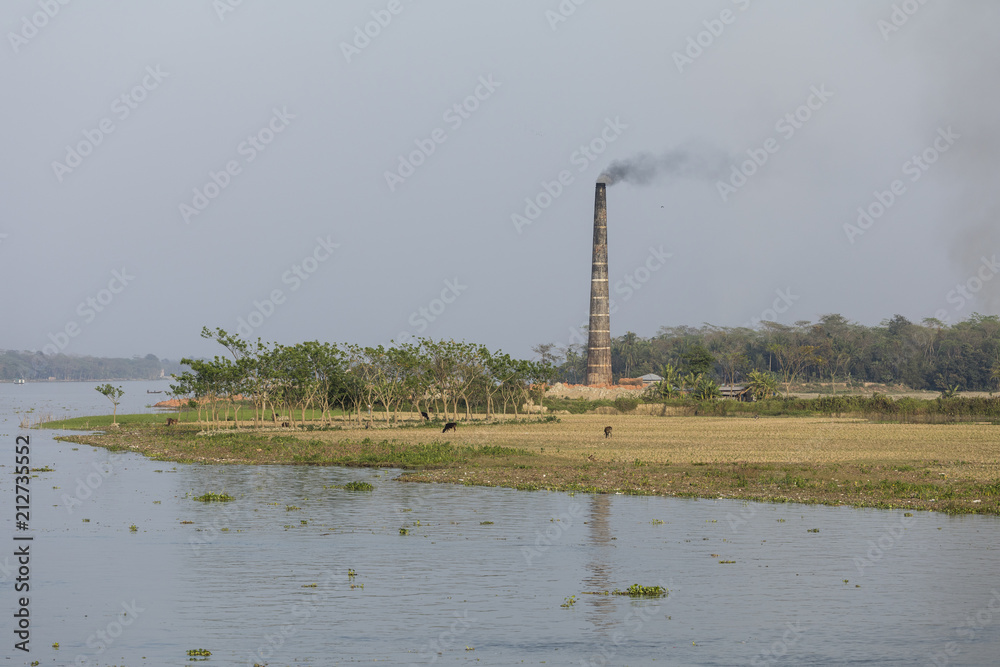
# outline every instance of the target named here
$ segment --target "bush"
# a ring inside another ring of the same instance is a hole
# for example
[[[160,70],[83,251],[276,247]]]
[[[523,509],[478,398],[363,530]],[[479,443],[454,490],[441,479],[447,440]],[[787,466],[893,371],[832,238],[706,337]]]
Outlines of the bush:
[[[623,413],[628,413],[634,411],[640,403],[640,399],[638,397],[625,395],[621,395],[614,399],[614,407]]]

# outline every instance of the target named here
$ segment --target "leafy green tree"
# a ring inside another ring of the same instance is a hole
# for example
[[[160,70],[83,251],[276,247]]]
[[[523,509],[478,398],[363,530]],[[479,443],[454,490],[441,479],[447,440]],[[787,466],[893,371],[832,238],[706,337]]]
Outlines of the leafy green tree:
[[[485,389],[487,401],[487,415],[495,411],[494,397],[499,396],[502,402],[504,416],[506,413],[511,389],[515,384],[522,371],[521,365],[509,355],[498,351],[489,355],[487,361],[488,381]]]
[[[538,344],[530,349],[539,356],[540,362],[555,365],[559,360],[558,349],[554,343]]]
[[[390,352],[403,378],[402,394],[410,404],[418,413],[422,411],[423,403],[427,399],[431,381],[425,361],[420,352],[420,343],[415,344],[410,342],[391,348]]]
[[[575,344],[568,345],[563,353],[565,361],[557,370],[562,381],[577,384],[586,378],[586,365],[587,361],[585,348],[581,345]]]
[[[696,375],[701,374],[710,374],[714,368],[716,362],[715,358],[704,345],[699,342],[690,347],[682,356],[687,371]]]
[[[736,385],[736,378],[740,371],[747,362],[747,357],[743,350],[736,348],[729,348],[722,352],[718,356],[718,362],[722,370],[722,376],[724,381],[731,385]]]
[[[95,387],[96,391],[97,391],[109,399],[113,405],[113,425],[117,426],[116,416],[117,414],[117,408],[124,393],[124,390],[120,387],[115,387],[110,384],[106,384]]]
[[[782,377],[782,381],[785,386],[786,398],[789,394],[790,386],[808,365],[820,363],[821,359],[815,354],[816,346],[793,343],[787,344],[773,343],[767,348],[779,360]]]
[[[628,331],[620,338],[613,340],[613,351],[620,359],[623,366],[621,376],[628,378],[632,377],[632,372],[638,361],[641,352],[642,342],[634,332]]]

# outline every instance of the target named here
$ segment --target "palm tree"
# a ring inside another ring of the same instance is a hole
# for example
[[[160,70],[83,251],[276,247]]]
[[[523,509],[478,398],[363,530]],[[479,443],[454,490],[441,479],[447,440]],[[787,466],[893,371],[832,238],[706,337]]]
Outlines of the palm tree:
[[[631,377],[631,372],[638,358],[639,348],[637,342],[638,336],[633,332],[628,332],[617,341],[618,351],[622,358],[624,368],[623,377]]]

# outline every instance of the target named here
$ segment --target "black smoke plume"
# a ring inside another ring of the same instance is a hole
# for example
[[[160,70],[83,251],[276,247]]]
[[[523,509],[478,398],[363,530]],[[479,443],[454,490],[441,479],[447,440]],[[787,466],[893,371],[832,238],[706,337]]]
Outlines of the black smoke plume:
[[[597,180],[610,186],[622,182],[643,186],[652,184],[666,178],[685,178],[699,180],[713,180],[721,176],[728,162],[727,157],[710,150],[680,149],[669,150],[661,154],[642,153],[627,159],[613,161]]]

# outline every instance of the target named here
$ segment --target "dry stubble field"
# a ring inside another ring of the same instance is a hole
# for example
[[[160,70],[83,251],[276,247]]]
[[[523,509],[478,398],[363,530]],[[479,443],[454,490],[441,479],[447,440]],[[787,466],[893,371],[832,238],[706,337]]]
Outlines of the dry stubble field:
[[[513,447],[527,450],[531,455],[508,460],[480,459],[464,465],[422,470],[402,477],[407,480],[587,491],[730,498],[942,510],[952,512],[1000,513],[1000,428],[989,424],[926,425],[877,423],[847,418],[743,418],[561,415],[559,423],[459,425],[458,432],[446,434],[423,428],[363,433],[369,438],[388,437],[411,443],[449,442],[456,445]],[[342,431],[321,434],[332,444],[346,436]],[[613,426],[612,438],[604,439],[603,427]]]

